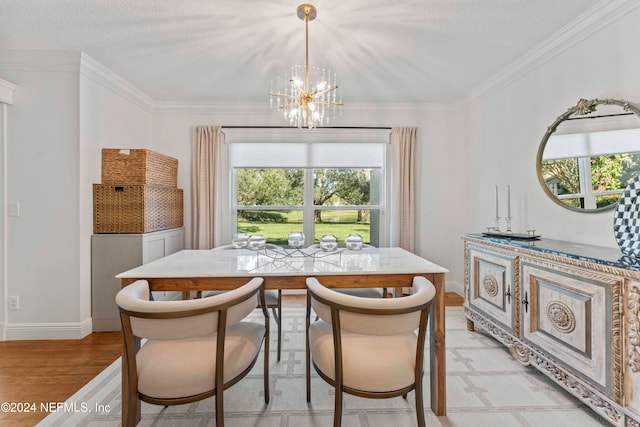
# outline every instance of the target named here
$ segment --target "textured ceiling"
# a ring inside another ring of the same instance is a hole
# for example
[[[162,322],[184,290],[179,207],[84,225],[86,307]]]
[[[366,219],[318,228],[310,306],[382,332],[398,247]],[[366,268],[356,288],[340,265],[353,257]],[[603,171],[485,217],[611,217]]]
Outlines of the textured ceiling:
[[[265,101],[272,81],[292,65],[304,63],[304,22],[296,17],[296,8],[301,1],[275,0],[0,0],[0,49],[55,49],[83,51],[129,81],[157,101]],[[323,0],[315,2],[319,16],[309,24],[310,66],[333,68],[337,72],[344,102],[452,102],[458,100],[603,0]]]

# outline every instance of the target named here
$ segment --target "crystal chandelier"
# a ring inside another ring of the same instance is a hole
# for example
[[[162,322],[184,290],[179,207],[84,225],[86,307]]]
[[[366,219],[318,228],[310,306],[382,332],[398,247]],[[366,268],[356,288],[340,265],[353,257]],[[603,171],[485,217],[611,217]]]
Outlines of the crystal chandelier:
[[[317,12],[315,6],[308,4],[301,4],[297,9],[297,16],[305,21],[306,37],[306,54],[304,67],[298,65],[291,68],[291,75],[282,79],[278,78],[276,91],[273,90],[273,81],[270,93],[270,105],[272,109],[275,105],[280,110],[283,117],[293,126],[300,128],[306,127],[310,129],[329,123],[328,115],[330,108],[335,117],[335,107],[343,105],[341,100],[336,100],[337,76],[331,70],[316,68],[309,69],[308,39],[308,23],[316,18]]]

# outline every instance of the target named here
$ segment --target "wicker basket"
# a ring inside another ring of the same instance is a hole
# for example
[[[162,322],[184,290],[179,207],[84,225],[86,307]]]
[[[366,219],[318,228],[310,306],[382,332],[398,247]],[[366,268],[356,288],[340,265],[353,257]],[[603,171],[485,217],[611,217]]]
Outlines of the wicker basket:
[[[118,185],[129,184],[134,185],[153,184],[177,187],[177,180],[178,160],[146,149],[110,149],[106,148],[102,150],[102,176],[101,180],[102,184],[113,184]]]
[[[183,227],[183,190],[161,185],[114,185],[94,184],[94,234],[123,233],[145,233],[180,227]]]

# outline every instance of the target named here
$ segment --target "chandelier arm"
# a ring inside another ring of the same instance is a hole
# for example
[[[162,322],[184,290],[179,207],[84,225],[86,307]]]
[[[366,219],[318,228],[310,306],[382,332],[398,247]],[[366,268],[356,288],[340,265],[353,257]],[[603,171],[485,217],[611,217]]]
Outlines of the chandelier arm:
[[[315,93],[314,92],[314,96],[320,96],[332,91],[338,88],[337,84],[333,86],[329,87]]]
[[[295,106],[296,106],[300,105],[296,102],[293,102],[286,104],[279,107],[278,108],[282,110]]]
[[[280,93],[276,93],[270,92],[269,95],[271,96],[280,97],[288,99],[298,99],[298,96],[287,94]]]
[[[345,105],[341,102],[327,101],[320,100],[316,100],[318,101],[313,101],[315,104],[320,105],[335,105],[340,106]]]

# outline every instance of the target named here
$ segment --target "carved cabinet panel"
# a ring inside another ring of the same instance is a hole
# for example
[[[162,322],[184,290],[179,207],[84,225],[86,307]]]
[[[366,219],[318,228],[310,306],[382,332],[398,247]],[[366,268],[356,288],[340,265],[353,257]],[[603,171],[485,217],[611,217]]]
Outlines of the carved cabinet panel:
[[[470,306],[490,316],[511,332],[516,332],[517,328],[514,322],[514,304],[516,300],[514,289],[514,258],[500,253],[487,251],[476,247],[469,247],[469,271],[468,302]]]
[[[622,286],[622,281],[617,278],[574,267],[569,267],[558,264],[523,258],[521,262],[522,278],[522,308],[521,339],[547,353],[558,362],[607,393],[611,393],[613,388],[620,390],[621,385],[612,373],[614,356],[616,360],[620,359],[620,334],[617,330],[614,338],[612,333],[613,325],[611,290],[612,286]]]

